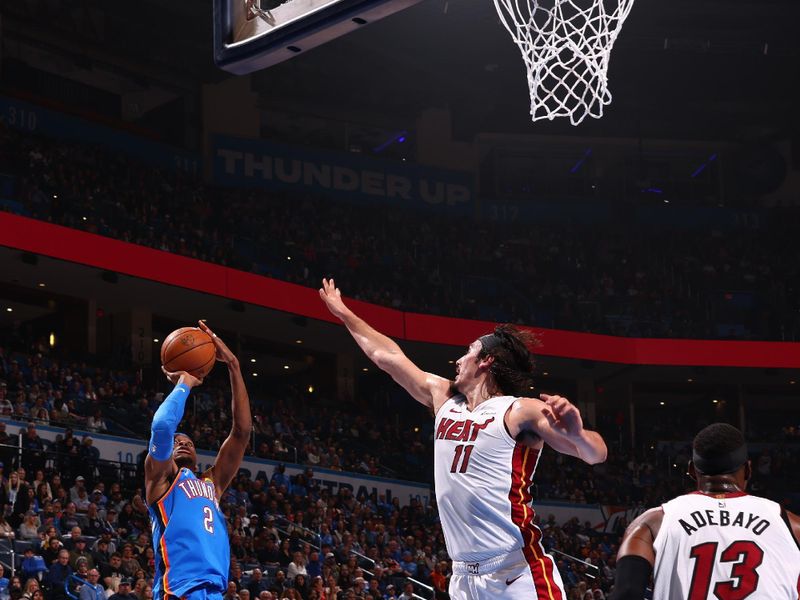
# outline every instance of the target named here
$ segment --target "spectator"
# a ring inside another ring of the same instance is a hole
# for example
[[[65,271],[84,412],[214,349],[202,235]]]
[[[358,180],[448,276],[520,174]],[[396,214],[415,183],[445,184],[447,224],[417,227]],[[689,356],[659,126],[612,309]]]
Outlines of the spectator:
[[[38,517],[34,511],[29,510],[25,515],[25,519],[19,528],[20,538],[24,540],[39,540],[39,528],[41,524]]]
[[[287,578],[292,581],[299,574],[307,577],[307,573],[305,563],[305,557],[301,551],[294,552],[292,562],[288,565],[287,574]]]
[[[103,418],[101,410],[97,408],[92,415],[88,417],[86,424],[86,430],[93,432],[103,432],[107,431],[107,427],[105,419]]]
[[[446,561],[439,561],[430,576],[431,581],[436,592],[443,593],[447,592],[449,583],[448,564]]]
[[[10,594],[9,591],[10,580],[5,576],[5,570],[4,566],[0,562],[0,600],[8,600]]]
[[[132,583],[130,578],[124,578],[119,581],[117,592],[108,597],[108,600],[139,600],[132,591]]]
[[[320,558],[320,553],[316,550],[312,550],[309,554],[308,561],[306,565],[306,570],[308,578],[313,581],[314,578],[320,576],[322,573],[322,566],[323,562]]]
[[[26,483],[20,479],[18,473],[12,471],[9,475],[8,480],[4,489],[5,492],[3,502],[9,506],[9,524],[14,528],[18,527],[24,519],[24,515],[30,509],[30,498],[28,492],[28,487]]]
[[[297,573],[292,582],[292,586],[301,600],[306,600],[308,595],[308,588],[305,575],[301,573]]]
[[[0,513],[0,538],[11,539],[15,539],[15,533],[13,528],[5,519],[2,513]],[[7,504],[7,510],[10,510],[10,508]]]
[[[48,584],[52,600],[66,600],[67,597],[64,588],[66,582],[73,573],[73,570],[69,563],[70,553],[64,549],[60,549],[56,562],[49,567],[48,580]]]
[[[79,536],[74,539],[74,546],[70,553],[70,566],[75,570],[77,570],[77,564],[79,560],[85,560],[87,564],[87,568],[90,570],[95,567],[93,557],[86,547],[86,538]]]
[[[240,597],[237,591],[236,585],[233,581],[229,581],[227,590],[223,596],[223,600],[240,600]]]
[[[121,568],[123,573],[128,577],[133,577],[140,567],[139,563],[134,554],[134,548],[132,544],[126,543],[122,549],[122,555]]]
[[[32,578],[28,578],[25,582],[23,587],[23,591],[22,598],[29,600],[33,600],[38,592],[38,597],[41,598],[41,591],[38,580]]]
[[[403,554],[399,564],[400,564],[401,572],[403,576],[410,577],[416,577],[418,567],[416,562],[413,558],[410,550],[406,550]]]
[[[113,592],[117,592],[120,582],[127,577],[122,569],[122,556],[115,552],[111,554],[109,562],[100,564],[100,575],[105,587]]]
[[[253,569],[250,581],[247,586],[250,594],[250,598],[259,598],[261,593],[269,588],[268,582],[263,577],[262,571],[258,568]]]
[[[20,437],[21,447],[23,451],[23,465],[28,470],[44,469],[44,463],[45,459],[44,450],[44,444],[39,436],[34,423],[29,423],[24,431],[20,429]]]
[[[398,596],[398,600],[413,600],[414,596],[414,588],[413,583],[409,582],[404,584],[402,595]]]
[[[256,556],[259,562],[264,565],[273,566],[279,566],[280,562],[280,554],[273,537],[269,535],[267,530],[263,530],[257,541]]]
[[[286,573],[282,570],[278,570],[272,583],[269,590],[271,592],[278,598],[282,598],[284,593],[287,591],[288,587],[286,579]]]
[[[74,481],[74,485],[70,489],[69,493],[71,502],[76,502],[80,496],[80,492],[86,492],[85,479],[82,475],[78,475]]]
[[[105,590],[99,582],[100,575],[98,570],[92,567],[88,572],[86,583],[81,586],[79,592],[79,600],[106,600]]]
[[[63,545],[57,536],[52,536],[43,541],[46,545],[42,550],[41,554],[46,564],[50,565],[56,562],[62,549]]]
[[[101,538],[96,541],[94,546],[95,548],[92,552],[92,558],[95,565],[99,568],[102,564],[110,562],[111,556],[111,552],[109,549],[109,545],[108,540]]]

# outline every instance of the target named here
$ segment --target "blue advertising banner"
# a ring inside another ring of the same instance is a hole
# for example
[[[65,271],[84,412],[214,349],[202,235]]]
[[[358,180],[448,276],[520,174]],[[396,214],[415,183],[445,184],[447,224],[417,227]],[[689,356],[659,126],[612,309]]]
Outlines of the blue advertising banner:
[[[215,184],[233,187],[256,187],[304,190],[344,196],[349,200],[373,203],[377,202],[410,208],[468,214],[474,212],[474,195],[471,173],[450,171],[383,160],[372,157],[284,145],[261,140],[214,136],[212,142],[213,179]]]
[[[0,120],[8,127],[33,134],[65,139],[82,143],[97,144],[122,152],[146,163],[165,168],[181,169],[190,173],[200,174],[200,156],[183,150],[80,118],[50,110],[34,104],[0,95]]]

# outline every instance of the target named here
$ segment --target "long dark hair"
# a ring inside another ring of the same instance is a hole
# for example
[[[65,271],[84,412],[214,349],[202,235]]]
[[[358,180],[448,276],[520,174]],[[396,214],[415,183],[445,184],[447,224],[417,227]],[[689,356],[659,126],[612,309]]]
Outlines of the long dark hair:
[[[491,335],[495,338],[492,343],[486,344],[479,354],[481,359],[491,355],[494,359],[488,371],[492,376],[496,392],[501,392],[506,395],[521,396],[530,395],[534,383],[533,372],[535,365],[535,359],[531,349],[540,343],[532,332],[520,329],[510,324],[497,325]]]

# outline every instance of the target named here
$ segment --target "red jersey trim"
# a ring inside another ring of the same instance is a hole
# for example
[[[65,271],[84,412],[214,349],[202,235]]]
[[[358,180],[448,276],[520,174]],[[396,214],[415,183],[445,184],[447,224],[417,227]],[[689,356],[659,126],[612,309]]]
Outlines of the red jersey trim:
[[[530,489],[540,450],[531,448],[522,444],[516,444],[512,456],[511,484],[509,495],[512,522],[519,528],[523,541],[523,553],[530,568],[538,598],[548,600],[565,600],[562,591],[554,576],[554,561],[545,553],[541,543],[542,531],[534,524],[535,512],[530,505],[532,498]]]

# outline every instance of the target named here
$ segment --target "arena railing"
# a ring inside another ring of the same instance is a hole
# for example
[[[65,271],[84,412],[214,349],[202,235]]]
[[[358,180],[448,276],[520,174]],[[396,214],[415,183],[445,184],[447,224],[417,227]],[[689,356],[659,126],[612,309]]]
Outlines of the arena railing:
[[[114,482],[120,483],[123,490],[131,491],[141,486],[143,476],[137,464],[98,458],[87,461],[85,456],[73,455],[46,448],[41,450],[25,448],[18,445],[0,444],[0,460],[7,464],[6,473],[11,470],[9,466],[15,469],[21,466],[29,473],[38,469],[56,471],[62,478],[71,479],[81,475],[93,481]],[[90,495],[91,490],[87,490]]]

